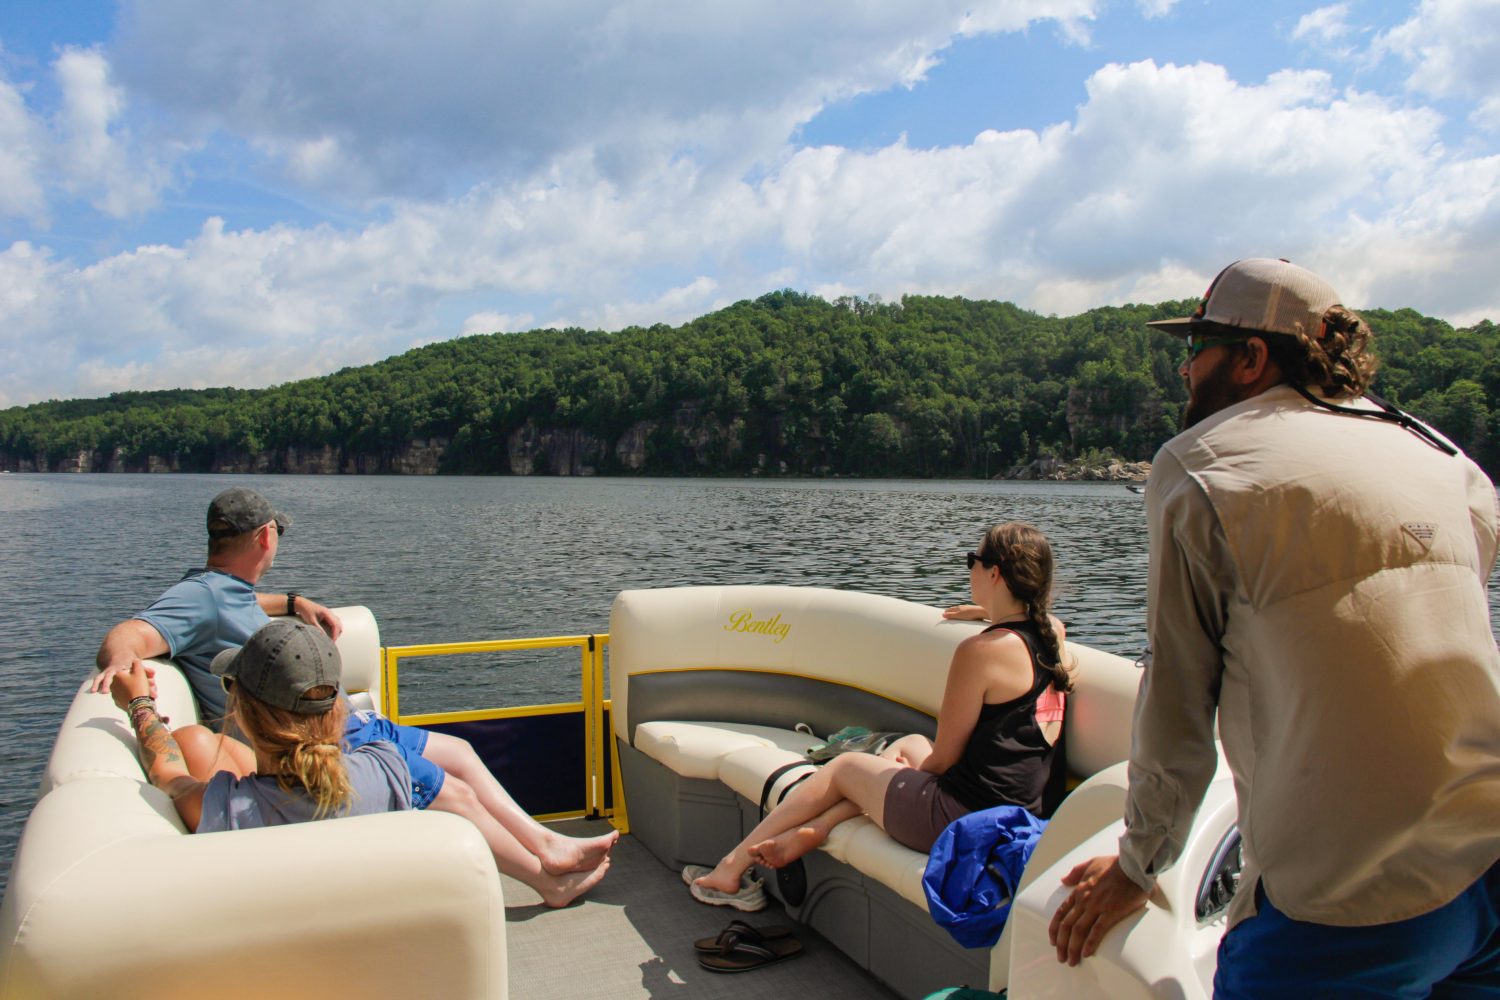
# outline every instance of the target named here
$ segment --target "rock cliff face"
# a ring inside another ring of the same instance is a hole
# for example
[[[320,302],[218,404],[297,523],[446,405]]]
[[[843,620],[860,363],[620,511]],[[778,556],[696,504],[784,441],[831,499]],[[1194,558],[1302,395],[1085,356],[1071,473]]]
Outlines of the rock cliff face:
[[[649,436],[656,428],[657,424],[653,421],[640,421],[630,427],[621,436],[615,447],[615,454],[622,467],[629,471],[638,471],[644,468],[646,461],[646,446]]]
[[[179,454],[148,455],[136,460],[128,459],[120,448],[107,452],[86,450],[69,454],[54,463],[44,454],[18,458],[0,455],[0,470],[16,472],[124,472],[135,473],[198,472],[202,471],[231,474],[338,474],[389,473],[409,475],[429,475],[437,473],[449,443],[446,438],[414,439],[392,454],[351,453],[331,446],[304,448],[293,446],[275,450],[255,452],[226,451],[216,454],[205,469],[196,462],[185,462]]]
[[[607,453],[603,442],[588,433],[574,429],[539,429],[529,420],[507,436],[507,459],[510,473],[514,475],[527,475],[539,473],[563,476],[590,476],[595,474],[597,462]]]

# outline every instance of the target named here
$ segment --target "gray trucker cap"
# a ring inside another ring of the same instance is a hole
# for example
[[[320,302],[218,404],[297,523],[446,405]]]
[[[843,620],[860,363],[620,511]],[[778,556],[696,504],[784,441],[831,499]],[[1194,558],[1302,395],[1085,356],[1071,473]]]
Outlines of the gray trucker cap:
[[[277,618],[256,631],[242,647],[221,651],[211,662],[211,673],[231,680],[260,701],[294,713],[307,715],[320,714],[331,709],[337,701],[337,692],[325,698],[307,698],[307,692],[316,687],[339,687],[342,670],[341,657],[335,645],[320,628],[289,618]]]

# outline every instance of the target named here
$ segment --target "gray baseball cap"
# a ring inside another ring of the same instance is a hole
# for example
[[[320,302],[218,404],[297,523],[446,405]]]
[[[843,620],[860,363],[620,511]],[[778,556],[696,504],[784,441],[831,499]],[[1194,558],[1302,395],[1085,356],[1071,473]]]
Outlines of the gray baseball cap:
[[[318,687],[339,687],[342,669],[341,658],[335,645],[320,628],[289,618],[277,618],[256,631],[241,648],[225,650],[216,655],[211,664],[211,673],[231,680],[249,694],[270,705],[303,715],[321,714],[331,709],[337,701],[337,692],[326,698],[307,698],[307,692]]]
[[[274,520],[281,532],[291,525],[290,517],[275,510],[267,499],[256,491],[243,487],[232,487],[218,494],[209,505],[207,516],[207,527],[210,538],[220,538],[229,537],[251,531]]]
[[[1230,333],[1240,329],[1248,336],[1258,333],[1295,335],[1300,332],[1316,340],[1323,336],[1323,318],[1332,306],[1340,304],[1340,297],[1329,284],[1316,274],[1282,259],[1253,258],[1238,261],[1225,268],[1214,280],[1197,310],[1190,317],[1150,322],[1145,324],[1184,337],[1208,327],[1233,329],[1216,329],[1214,333]]]

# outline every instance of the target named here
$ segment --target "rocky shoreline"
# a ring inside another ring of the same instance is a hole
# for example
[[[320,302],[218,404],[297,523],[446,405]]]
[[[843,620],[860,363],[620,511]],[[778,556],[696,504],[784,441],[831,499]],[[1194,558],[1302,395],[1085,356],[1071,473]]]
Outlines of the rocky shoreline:
[[[1152,465],[1149,461],[1129,462],[1117,459],[1111,459],[1102,463],[1072,462],[1053,457],[1043,457],[1028,463],[1017,465],[995,479],[1028,481],[1094,481],[1117,482],[1145,482],[1149,476]]]

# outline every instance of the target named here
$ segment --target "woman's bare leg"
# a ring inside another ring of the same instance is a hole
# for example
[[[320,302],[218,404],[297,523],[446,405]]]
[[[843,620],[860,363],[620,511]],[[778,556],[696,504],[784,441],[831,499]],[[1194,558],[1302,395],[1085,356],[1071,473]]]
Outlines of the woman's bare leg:
[[[468,741],[442,733],[430,733],[422,756],[441,767],[448,775],[458,778],[470,787],[485,810],[531,853],[539,859],[545,872],[556,874],[592,870],[606,858],[620,835],[617,830],[592,838],[568,837],[546,827],[535,820],[519,806],[479,758]]]
[[[753,862],[774,869],[784,867],[822,845],[838,824],[863,814],[863,809],[851,800],[843,799],[832,807],[806,823],[751,846],[748,852]]]
[[[216,733],[201,725],[189,725],[178,728],[172,734],[183,754],[184,762],[193,778],[206,782],[218,771],[229,771],[237,777],[244,777],[255,772],[255,758],[251,748],[238,740]]]
[[[806,823],[750,847],[749,852],[754,863],[773,869],[784,867],[823,844],[837,825],[863,814],[864,810],[849,799],[845,799]],[[933,750],[931,740],[918,734],[911,734],[893,742],[881,752],[880,757],[895,761],[905,767],[918,769]]]
[[[484,808],[473,788],[450,772],[429,808],[462,816],[474,824],[484,837],[501,872],[519,880],[534,889],[548,906],[561,908],[588,891],[602,879],[610,864],[607,856],[587,871],[555,874],[545,870],[539,858],[524,845]]]
[[[882,824],[885,790],[891,779],[903,767],[897,761],[867,754],[845,753],[821,768],[817,774],[803,782],[750,832],[710,873],[696,880],[698,884],[724,892],[738,892],[741,876],[753,863],[749,848],[800,826],[831,810],[845,799],[850,800],[858,811],[866,813],[878,824]]]

